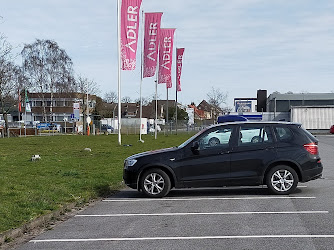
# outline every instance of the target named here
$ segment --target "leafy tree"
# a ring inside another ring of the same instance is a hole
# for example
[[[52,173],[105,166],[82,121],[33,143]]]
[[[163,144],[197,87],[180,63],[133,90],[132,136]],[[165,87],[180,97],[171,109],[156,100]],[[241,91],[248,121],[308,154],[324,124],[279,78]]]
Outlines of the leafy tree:
[[[188,115],[186,111],[177,107],[177,118],[178,122],[184,121],[188,119]],[[173,120],[175,121],[176,115],[176,111],[175,113],[176,109],[175,106],[173,106],[168,108],[168,117]]]

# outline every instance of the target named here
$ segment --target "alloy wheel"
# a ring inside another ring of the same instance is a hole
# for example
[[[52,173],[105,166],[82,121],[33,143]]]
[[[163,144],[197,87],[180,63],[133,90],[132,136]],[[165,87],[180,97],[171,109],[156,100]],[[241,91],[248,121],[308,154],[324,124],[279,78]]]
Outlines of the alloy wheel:
[[[160,194],[163,190],[165,185],[165,181],[163,177],[160,174],[156,173],[151,173],[145,177],[144,181],[144,185],[143,185],[147,193],[154,195]]]
[[[276,173],[275,171],[271,177],[271,184],[274,189],[279,192],[285,192],[289,190],[293,185],[295,181],[292,173],[289,171],[285,169],[283,170],[277,170]]]

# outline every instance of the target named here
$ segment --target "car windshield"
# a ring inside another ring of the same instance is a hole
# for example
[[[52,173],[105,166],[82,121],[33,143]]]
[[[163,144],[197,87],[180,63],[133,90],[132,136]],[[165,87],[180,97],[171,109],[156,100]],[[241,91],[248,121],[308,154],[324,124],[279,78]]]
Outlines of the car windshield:
[[[200,131],[191,137],[180,145],[179,144],[178,148],[183,148],[185,146],[195,138],[207,130],[208,129],[204,129]]]

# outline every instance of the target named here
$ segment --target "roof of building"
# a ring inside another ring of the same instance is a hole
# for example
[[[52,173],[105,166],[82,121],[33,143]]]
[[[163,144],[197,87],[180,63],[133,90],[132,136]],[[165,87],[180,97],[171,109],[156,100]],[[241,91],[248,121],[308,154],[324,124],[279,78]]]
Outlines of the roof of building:
[[[273,93],[269,95],[268,99],[269,101],[274,99],[279,100],[330,100],[334,99],[334,93],[305,93],[291,94],[287,94]]]
[[[196,106],[191,104],[192,105],[188,105],[189,108],[193,108],[194,110],[195,115],[196,115],[200,118],[205,118],[204,110],[199,110]]]
[[[234,98],[234,101],[237,101],[241,100],[245,101],[252,100],[257,100],[257,98]]]
[[[72,92],[68,92],[70,93],[52,93],[52,96],[54,99],[59,98],[64,99],[68,98],[72,99],[75,98],[79,98],[79,99],[86,96],[86,93]],[[28,92],[27,94],[29,99],[41,99],[42,97],[47,99],[50,98],[51,98],[51,93],[36,93]],[[88,94],[89,98],[96,98],[97,96],[92,94]],[[21,94],[21,98],[23,98],[25,97],[25,93],[23,91]]]

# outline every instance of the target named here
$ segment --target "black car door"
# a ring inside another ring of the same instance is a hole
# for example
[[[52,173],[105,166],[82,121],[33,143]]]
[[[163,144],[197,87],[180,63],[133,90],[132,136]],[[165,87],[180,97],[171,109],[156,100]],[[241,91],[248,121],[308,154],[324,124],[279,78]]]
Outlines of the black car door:
[[[231,142],[233,134],[234,126],[221,125],[213,128],[195,138],[191,144],[184,148],[183,157],[176,163],[179,165],[181,176],[180,180],[184,186],[189,187],[221,186],[228,185],[227,181],[230,173],[230,160]],[[194,144],[195,148],[191,149]]]
[[[276,151],[274,145],[273,134],[270,126],[263,124],[243,124],[239,126],[238,133],[238,140],[231,154],[231,166],[230,185],[257,185],[261,183],[265,167],[266,167],[268,163],[276,158]]]

